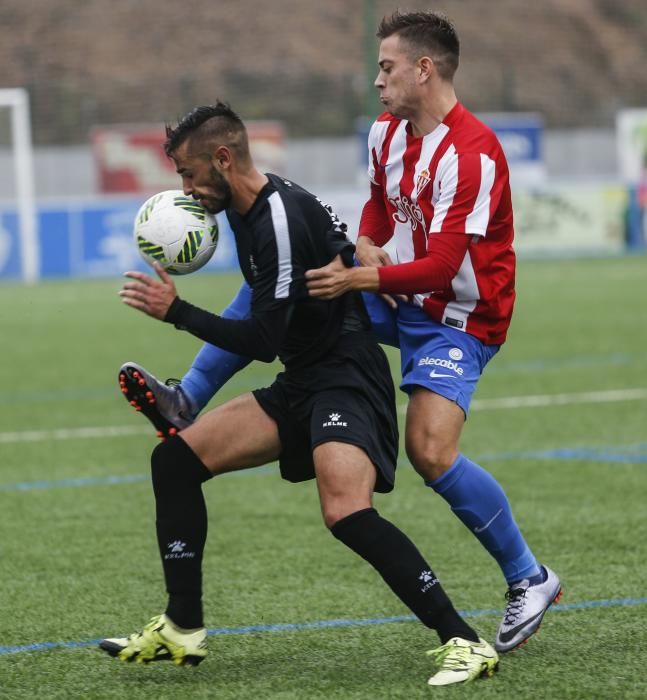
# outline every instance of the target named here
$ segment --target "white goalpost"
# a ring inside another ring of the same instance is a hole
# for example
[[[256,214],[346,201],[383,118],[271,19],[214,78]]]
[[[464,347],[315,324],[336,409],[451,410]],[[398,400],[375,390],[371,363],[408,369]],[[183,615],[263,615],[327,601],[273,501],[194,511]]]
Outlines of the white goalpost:
[[[11,126],[16,188],[16,193],[19,228],[19,238],[21,250],[21,268],[23,281],[34,284],[39,278],[39,251],[34,186],[33,154],[28,92],[23,88],[0,89],[0,109],[9,108],[11,112]]]

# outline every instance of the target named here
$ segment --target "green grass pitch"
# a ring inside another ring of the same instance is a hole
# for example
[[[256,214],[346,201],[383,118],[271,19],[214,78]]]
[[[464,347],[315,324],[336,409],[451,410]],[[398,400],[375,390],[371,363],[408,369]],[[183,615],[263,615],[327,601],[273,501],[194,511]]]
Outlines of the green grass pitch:
[[[321,523],[314,484],[289,485],[279,479],[274,466],[220,478],[205,485],[211,523],[204,567],[206,623],[211,630],[209,658],[198,668],[127,665],[107,657],[96,648],[95,639],[133,632],[162,610],[165,600],[153,524],[153,500],[147,477],[150,451],[156,440],[142,417],[130,410],[117,389],[117,369],[124,360],[136,360],[161,377],[182,376],[200,342],[123,306],[117,296],[119,280],[47,282],[35,287],[1,285],[0,456],[0,697],[9,699],[334,698],[514,698],[647,698],[644,664],[647,641],[647,505],[647,258],[628,258],[521,262],[518,273],[518,301],[508,342],[485,373],[464,433],[461,450],[491,471],[508,491],[516,518],[536,554],[560,574],[564,588],[562,603],[547,614],[541,629],[526,647],[502,658],[498,675],[471,685],[432,690],[425,685],[431,669],[423,651],[438,645],[435,635],[414,621],[372,570],[333,539]],[[395,492],[376,498],[376,507],[412,537],[429,560],[455,602],[485,638],[493,640],[506,590],[497,566],[441,500],[421,484],[402,451]],[[222,309],[238,284],[238,275],[197,275],[177,280],[181,295],[209,309]],[[219,394],[220,401],[269,382],[277,367],[255,363],[238,376]],[[388,351],[397,378],[396,353]]]

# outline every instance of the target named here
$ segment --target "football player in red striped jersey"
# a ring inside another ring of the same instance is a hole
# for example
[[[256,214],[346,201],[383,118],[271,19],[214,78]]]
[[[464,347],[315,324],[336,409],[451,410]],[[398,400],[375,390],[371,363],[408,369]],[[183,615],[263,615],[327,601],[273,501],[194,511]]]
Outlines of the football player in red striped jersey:
[[[352,289],[391,295],[393,335],[398,337],[403,375],[401,387],[409,396],[406,424],[406,447],[409,458],[427,486],[438,493],[499,563],[508,584],[506,611],[496,637],[496,650],[506,652],[522,644],[538,627],[546,610],[562,592],[557,574],[537,561],[518,528],[503,489],[488,472],[460,452],[459,441],[474,390],[485,366],[505,340],[515,299],[515,257],[513,249],[513,218],[507,161],[495,134],[457,100],[453,80],[459,61],[459,40],[451,23],[443,16],[429,12],[396,13],[382,20],[378,33],[380,44],[376,88],[387,111],[376,120],[369,133],[369,173],[372,190],[362,212],[356,254],[360,266],[347,268],[337,259],[323,269],[307,272],[309,294],[328,300]]]

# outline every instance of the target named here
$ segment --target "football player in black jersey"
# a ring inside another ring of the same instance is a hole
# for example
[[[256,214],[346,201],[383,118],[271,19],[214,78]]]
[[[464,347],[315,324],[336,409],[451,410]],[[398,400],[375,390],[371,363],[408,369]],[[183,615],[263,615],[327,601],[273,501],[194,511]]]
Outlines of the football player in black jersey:
[[[256,390],[222,404],[153,449],[152,478],[155,497],[157,538],[169,597],[166,611],[129,638],[102,640],[101,648],[123,660],[152,661],[166,658],[180,664],[201,662],[207,654],[202,606],[201,567],[208,522],[201,484],[219,474],[253,467],[278,460],[282,477],[293,482],[316,478],[324,522],[335,537],[370,563],[423,624],[439,633],[442,647],[434,652],[442,670],[429,680],[435,685],[472,680],[476,670],[490,676],[497,663],[496,653],[458,614],[426,561],[411,541],[372,507],[372,492],[388,492],[393,488],[398,444],[394,391],[388,362],[371,329],[361,295],[355,291],[328,302],[307,295],[305,270],[324,266],[338,256],[350,266],[355,248],[345,234],[345,226],[317,197],[286,179],[258,171],[252,162],[245,125],[227,104],[219,103],[194,109],[174,128],[167,128],[166,152],[176,166],[184,191],[213,213],[226,210],[235,238],[242,273],[252,289],[251,315],[244,319],[227,319],[205,311],[178,297],[172,278],[157,264],[157,278],[131,271],[120,293],[125,304],[229,351],[268,363],[278,357],[285,367],[269,388]],[[475,668],[447,669],[442,659],[451,659],[452,647],[471,646]]]

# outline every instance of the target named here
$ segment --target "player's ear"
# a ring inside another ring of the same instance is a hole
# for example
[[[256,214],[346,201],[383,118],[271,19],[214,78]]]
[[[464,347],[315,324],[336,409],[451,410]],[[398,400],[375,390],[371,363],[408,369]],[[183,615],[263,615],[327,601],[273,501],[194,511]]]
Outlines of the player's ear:
[[[227,146],[222,145],[218,146],[212,156],[212,160],[216,166],[220,169],[227,169],[231,166],[232,158],[232,154],[230,150]]]
[[[432,58],[427,56],[423,56],[417,60],[416,72],[419,82],[425,82],[436,72],[436,68]]]

